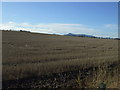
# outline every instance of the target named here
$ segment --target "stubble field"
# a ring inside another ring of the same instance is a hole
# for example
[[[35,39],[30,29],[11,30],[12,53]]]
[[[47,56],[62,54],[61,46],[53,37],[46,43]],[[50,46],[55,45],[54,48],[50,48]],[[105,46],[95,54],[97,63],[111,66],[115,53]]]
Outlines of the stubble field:
[[[120,40],[104,39],[90,38],[84,37],[80,37],[64,36],[56,35],[42,34],[26,32],[12,31],[2,31],[3,38],[3,45],[2,50],[3,58],[2,62],[3,74],[3,88],[42,88],[46,87],[51,88],[60,88],[71,87],[76,88],[74,87],[81,88],[98,88],[101,83],[105,83],[107,88],[119,88],[119,75],[118,70],[119,66],[118,53],[118,41]]]

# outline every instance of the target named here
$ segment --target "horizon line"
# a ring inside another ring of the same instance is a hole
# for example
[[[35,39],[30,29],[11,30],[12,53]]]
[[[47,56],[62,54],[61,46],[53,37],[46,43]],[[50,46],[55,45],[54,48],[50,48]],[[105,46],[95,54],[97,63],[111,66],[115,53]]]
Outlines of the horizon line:
[[[79,34],[71,33],[72,32],[62,34],[58,33],[47,33],[37,32],[26,30],[11,30],[13,29],[5,30],[4,29],[2,30],[0,28],[0,31],[13,31],[24,32],[34,33],[43,34],[56,35],[60,35],[64,36],[70,33],[72,34],[79,35],[88,35],[92,36],[96,38],[104,38],[117,39],[115,38],[120,39],[119,37],[115,37],[105,36],[100,36],[88,34],[80,33]],[[78,37],[77,35],[76,37]]]

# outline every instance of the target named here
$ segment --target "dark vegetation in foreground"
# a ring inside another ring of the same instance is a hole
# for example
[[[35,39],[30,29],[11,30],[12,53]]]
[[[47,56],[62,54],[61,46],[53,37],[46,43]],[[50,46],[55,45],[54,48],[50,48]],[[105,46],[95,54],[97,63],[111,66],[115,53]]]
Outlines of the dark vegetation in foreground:
[[[118,44],[119,40],[107,39],[90,38],[86,37],[80,37],[64,36],[56,35],[42,34],[19,31],[2,31],[3,39],[3,62],[2,60],[3,68],[3,88],[66,88],[70,87],[75,88],[96,88],[100,87],[104,83],[106,88],[119,88],[119,75],[118,70],[120,65],[118,58]]]

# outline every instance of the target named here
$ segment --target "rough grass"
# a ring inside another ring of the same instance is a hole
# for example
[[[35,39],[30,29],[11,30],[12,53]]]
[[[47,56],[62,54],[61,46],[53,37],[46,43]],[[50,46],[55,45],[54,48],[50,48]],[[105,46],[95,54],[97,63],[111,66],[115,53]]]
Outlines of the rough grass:
[[[71,71],[78,70],[82,68],[97,67],[101,67],[104,63],[106,67],[107,66],[112,63],[117,62],[118,62],[118,40],[92,38],[80,37],[63,36],[55,35],[41,34],[26,32],[8,31],[4,31],[2,32],[3,38],[3,62],[2,60],[3,66],[3,81],[12,80],[18,80],[23,78],[40,76],[43,75],[47,75],[53,73],[57,73]],[[97,86],[95,82],[101,82],[102,78],[102,76],[106,75],[107,69],[103,68],[101,72],[98,68],[98,70],[94,72],[92,80],[94,81],[91,87],[95,86],[96,88]],[[116,70],[117,69],[113,70],[112,70],[114,75],[112,76],[108,75],[108,77],[103,79],[108,83],[111,82],[108,80],[114,80],[118,79],[117,74],[118,76],[118,71],[116,75]],[[116,88],[118,83],[117,81],[114,81],[112,85],[109,85],[109,87]],[[108,74],[110,74],[110,70]]]

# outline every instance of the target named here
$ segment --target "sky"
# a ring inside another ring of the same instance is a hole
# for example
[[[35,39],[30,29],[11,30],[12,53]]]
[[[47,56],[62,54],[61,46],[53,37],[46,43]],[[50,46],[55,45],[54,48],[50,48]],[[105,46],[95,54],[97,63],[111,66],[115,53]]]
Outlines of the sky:
[[[2,5],[2,26],[0,29],[4,29],[23,30],[27,30],[33,32],[45,33],[52,34],[65,34],[70,33],[81,34],[85,34],[97,36],[108,37],[118,37],[118,3],[116,2],[3,2]]]
[[[119,2],[119,0],[2,0],[2,2]]]

